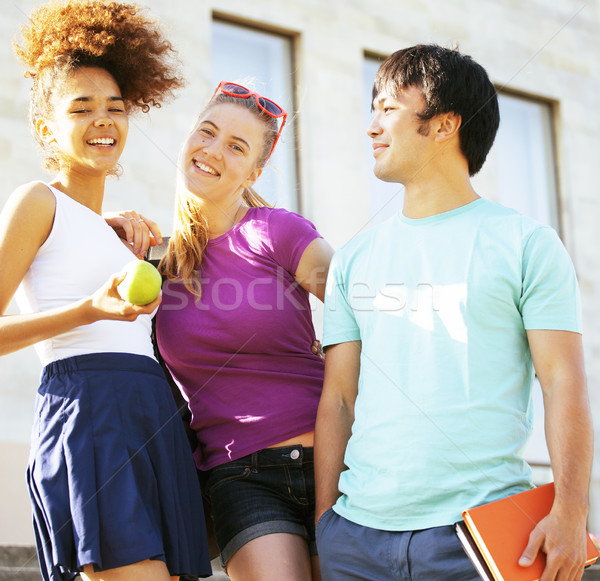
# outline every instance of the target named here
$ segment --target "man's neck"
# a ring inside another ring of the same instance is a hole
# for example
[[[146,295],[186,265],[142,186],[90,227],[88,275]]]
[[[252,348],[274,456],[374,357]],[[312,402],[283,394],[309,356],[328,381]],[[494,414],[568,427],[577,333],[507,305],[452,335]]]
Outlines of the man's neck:
[[[403,212],[404,216],[415,219],[428,217],[461,207],[474,201],[480,197],[473,188],[467,175],[461,173],[457,175],[436,175],[434,179],[428,180],[421,180],[417,183],[410,182],[405,185]]]

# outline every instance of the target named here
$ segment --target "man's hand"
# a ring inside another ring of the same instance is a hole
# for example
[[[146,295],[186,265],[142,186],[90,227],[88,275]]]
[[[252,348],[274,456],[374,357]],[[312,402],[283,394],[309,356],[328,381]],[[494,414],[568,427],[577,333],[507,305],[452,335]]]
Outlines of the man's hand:
[[[532,564],[540,550],[546,555],[546,565],[540,581],[579,581],[583,574],[585,561],[587,557],[587,544],[585,518],[566,514],[562,515],[556,513],[553,508],[550,514],[540,521],[530,535],[528,544],[519,561],[519,565],[525,567]]]

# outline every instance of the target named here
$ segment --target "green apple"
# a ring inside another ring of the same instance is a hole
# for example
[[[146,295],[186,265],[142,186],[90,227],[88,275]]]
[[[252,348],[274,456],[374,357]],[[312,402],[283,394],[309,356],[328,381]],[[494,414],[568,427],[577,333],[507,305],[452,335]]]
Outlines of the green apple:
[[[117,289],[122,299],[136,305],[144,305],[154,301],[160,291],[162,283],[162,279],[160,274],[154,266],[148,262],[136,259],[127,264],[123,270],[124,276],[123,280],[118,284]]]

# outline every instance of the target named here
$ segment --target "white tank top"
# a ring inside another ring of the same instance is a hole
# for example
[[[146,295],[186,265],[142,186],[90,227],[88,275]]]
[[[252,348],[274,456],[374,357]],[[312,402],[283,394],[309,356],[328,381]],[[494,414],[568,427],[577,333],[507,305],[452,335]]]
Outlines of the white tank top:
[[[47,239],[38,251],[15,296],[22,313],[38,312],[68,305],[92,294],[106,282],[111,274],[120,272],[127,263],[135,258],[101,216],[71,198],[62,192],[48,185],[56,199],[56,209],[52,229]],[[151,315],[141,315],[133,322],[104,320],[81,326],[34,345],[43,366],[53,361],[77,355],[104,352],[132,353],[154,357],[151,339]]]

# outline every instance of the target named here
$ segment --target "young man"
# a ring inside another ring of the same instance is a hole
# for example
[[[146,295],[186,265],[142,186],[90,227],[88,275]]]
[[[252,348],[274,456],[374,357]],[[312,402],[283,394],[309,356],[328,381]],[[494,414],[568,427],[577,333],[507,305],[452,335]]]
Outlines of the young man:
[[[405,184],[404,212],[354,239],[337,252],[330,268],[325,310],[326,373],[316,427],[317,539],[324,581],[410,579],[414,581],[474,580],[479,578],[453,532],[452,524],[461,519],[461,510],[532,488],[531,470],[519,455],[531,429],[530,393],[534,368],[542,387],[546,414],[546,437],[557,489],[551,513],[536,526],[519,564],[527,567],[540,549],[548,556],[543,581],[581,579],[585,557],[585,534],[592,455],[592,429],[584,374],[577,284],[572,264],[555,231],[513,211],[479,197],[469,180],[481,168],[500,124],[496,93],[484,69],[467,56],[438,46],[420,45],[394,53],[379,67],[373,91],[373,120],[367,131],[373,142],[376,174],[381,180]]]

